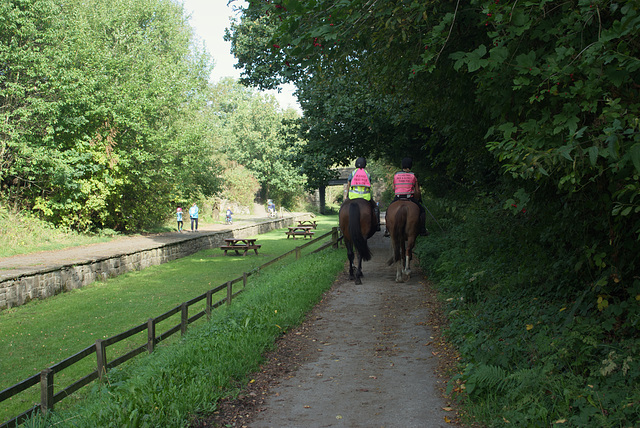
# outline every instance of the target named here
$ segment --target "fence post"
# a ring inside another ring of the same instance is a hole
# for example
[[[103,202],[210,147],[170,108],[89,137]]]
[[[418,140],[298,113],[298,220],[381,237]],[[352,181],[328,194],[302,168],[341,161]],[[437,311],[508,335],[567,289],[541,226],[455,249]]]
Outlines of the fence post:
[[[333,227],[332,230],[332,238],[333,248],[336,249],[338,248],[338,229],[337,227]]]
[[[206,294],[206,304],[205,311],[207,318],[208,322],[211,318],[212,304],[212,294],[213,294],[211,290],[208,290]]]
[[[296,247],[295,250],[295,256],[296,260],[300,259],[301,255],[301,252],[300,247]]]
[[[96,342],[96,347],[97,369],[99,377],[102,381],[106,372],[106,348],[103,344],[103,340],[99,338]]]
[[[40,409],[43,415],[49,410],[53,410],[54,386],[54,372],[49,367],[41,371],[40,379],[41,393],[41,398]]]
[[[232,283],[233,282],[229,281],[227,283],[227,305],[228,307],[231,303],[232,299]]]
[[[147,330],[148,328],[148,336],[147,349],[149,354],[151,354],[154,350],[156,341],[155,334],[155,323],[153,318],[149,318],[148,323]]]
[[[183,302],[181,306],[181,333],[182,337],[186,333],[188,321],[188,308],[186,302]]]
[[[246,272],[243,272],[243,289],[246,288],[247,280],[248,275],[247,274]]]

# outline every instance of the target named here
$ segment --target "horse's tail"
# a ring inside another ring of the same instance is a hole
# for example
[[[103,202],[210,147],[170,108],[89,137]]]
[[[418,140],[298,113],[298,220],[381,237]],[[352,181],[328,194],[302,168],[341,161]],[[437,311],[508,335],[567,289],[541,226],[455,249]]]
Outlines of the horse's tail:
[[[371,259],[372,256],[366,240],[361,230],[360,215],[360,207],[356,202],[350,204],[349,209],[349,232],[353,243],[357,251],[360,255],[363,261],[367,261]]]
[[[400,206],[395,215],[395,222],[393,226],[394,228],[392,232],[393,240],[394,261],[401,261],[402,257],[401,251],[407,240],[406,229],[406,224],[408,215],[407,210],[405,206]]]

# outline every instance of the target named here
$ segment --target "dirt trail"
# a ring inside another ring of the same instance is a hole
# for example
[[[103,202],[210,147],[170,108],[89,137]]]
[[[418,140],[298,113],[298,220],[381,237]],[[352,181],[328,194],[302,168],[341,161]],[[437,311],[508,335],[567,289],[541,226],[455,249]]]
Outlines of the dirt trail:
[[[299,343],[291,354],[303,360],[297,370],[285,374],[282,379],[272,380],[265,398],[252,414],[244,414],[241,424],[228,426],[246,426],[251,428],[284,427],[450,427],[455,425],[445,420],[454,418],[453,414],[442,409],[448,406],[441,394],[442,378],[437,375],[438,361],[431,344],[433,333],[427,322],[430,316],[424,277],[415,271],[413,277],[405,284],[395,284],[395,270],[385,264],[389,254],[389,240],[378,233],[369,242],[373,252],[373,259],[362,266],[365,274],[362,285],[356,285],[346,277],[335,285],[298,331],[291,333]],[[279,355],[270,364],[278,364]]]

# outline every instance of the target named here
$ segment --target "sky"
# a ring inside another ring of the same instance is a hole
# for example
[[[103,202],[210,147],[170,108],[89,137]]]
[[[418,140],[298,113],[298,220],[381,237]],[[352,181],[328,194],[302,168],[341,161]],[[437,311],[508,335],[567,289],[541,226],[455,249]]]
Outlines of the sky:
[[[224,77],[232,77],[236,79],[240,77],[240,70],[233,68],[236,61],[231,52],[231,43],[223,40],[225,29],[230,26],[230,18],[233,14],[233,8],[244,5],[245,1],[239,0],[234,2],[231,6],[227,6],[228,0],[183,0],[185,12],[191,15],[190,23],[197,35],[204,43],[207,49],[212,56],[215,64],[210,80],[215,83]],[[291,84],[283,87],[281,93],[274,91],[267,92],[274,95],[283,109],[290,107],[301,110],[293,93],[295,89]]]

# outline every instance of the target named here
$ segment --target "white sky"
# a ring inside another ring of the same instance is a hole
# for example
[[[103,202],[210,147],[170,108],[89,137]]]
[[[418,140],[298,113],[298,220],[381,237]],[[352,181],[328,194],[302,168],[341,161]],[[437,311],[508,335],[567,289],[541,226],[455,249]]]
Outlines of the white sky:
[[[228,0],[182,0],[186,14],[192,13],[190,23],[196,33],[204,42],[207,49],[214,59],[215,65],[211,75],[211,81],[215,83],[223,77],[232,77],[236,79],[240,77],[240,70],[233,68],[236,61],[231,52],[231,43],[223,40],[225,29],[230,26],[230,16],[232,16],[234,7],[243,6],[247,4],[242,0],[236,1],[228,7]],[[299,111],[301,110],[293,93],[295,89],[292,85],[288,85],[279,93],[272,91],[267,91],[275,96],[282,108],[292,107]]]

